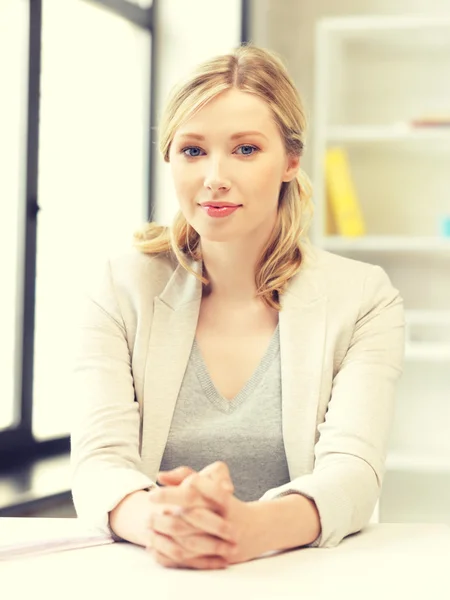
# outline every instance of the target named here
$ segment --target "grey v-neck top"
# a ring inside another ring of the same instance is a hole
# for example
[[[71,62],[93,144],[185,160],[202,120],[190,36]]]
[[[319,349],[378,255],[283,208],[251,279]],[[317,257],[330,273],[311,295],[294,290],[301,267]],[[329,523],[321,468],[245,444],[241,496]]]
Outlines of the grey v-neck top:
[[[264,356],[253,374],[235,398],[230,401],[220,395],[213,384],[197,343],[194,342],[177,401],[167,442],[161,464],[161,470],[170,470],[184,464],[199,471],[209,464],[219,460],[227,463],[235,488],[236,497],[244,501],[258,500],[267,490],[290,482],[282,434],[281,378],[279,332],[277,326]]]

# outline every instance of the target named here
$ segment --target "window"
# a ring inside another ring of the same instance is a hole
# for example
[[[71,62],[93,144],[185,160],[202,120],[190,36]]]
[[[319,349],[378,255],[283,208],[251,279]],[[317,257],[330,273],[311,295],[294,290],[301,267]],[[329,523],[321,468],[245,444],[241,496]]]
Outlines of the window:
[[[26,3],[15,0],[2,0],[0,7],[0,72],[2,76],[2,83],[0,119],[0,204],[1,208],[0,231],[0,268],[2,285],[0,303],[3,325],[0,340],[0,430],[15,425],[19,417],[15,400],[20,394],[21,319],[22,305],[23,254],[21,241],[24,235],[23,228],[23,208],[25,200],[26,137],[28,36],[28,12]]]
[[[152,6],[153,2],[153,0],[128,0],[129,3],[139,6],[139,7],[144,9],[149,8]]]
[[[0,463],[8,465],[29,455],[67,448],[70,410],[66,393],[72,362],[72,343],[74,331],[70,316],[76,314],[83,285],[95,269],[94,265],[109,254],[131,246],[133,230],[141,226],[151,212],[149,199],[150,109],[152,46],[152,2],[96,0],[1,0],[0,5],[0,69],[4,91],[0,98],[0,198],[2,213],[0,221],[0,244],[2,292],[0,298],[4,324],[0,338]]]
[[[149,0],[0,0],[0,71],[2,75],[2,92],[0,96],[0,271],[2,285],[0,303],[4,323],[0,340],[0,467],[41,455],[68,449],[69,414],[67,387],[72,366],[72,342],[75,331],[70,318],[76,314],[84,284],[96,270],[95,264],[107,255],[130,247],[133,233],[152,213],[150,193],[153,182],[149,175],[154,106],[151,101],[155,38],[152,34],[158,2]],[[243,16],[247,14],[248,0],[242,0]]]
[[[69,432],[69,415],[65,393],[71,365],[72,334],[70,316],[75,314],[79,305],[78,292],[92,266],[92,259],[131,245],[132,233],[147,218],[148,196],[147,192],[150,71],[150,34],[99,6],[78,0],[66,0],[63,4],[44,0],[43,6],[39,194],[36,295],[33,408],[33,431],[37,439],[54,437]]]

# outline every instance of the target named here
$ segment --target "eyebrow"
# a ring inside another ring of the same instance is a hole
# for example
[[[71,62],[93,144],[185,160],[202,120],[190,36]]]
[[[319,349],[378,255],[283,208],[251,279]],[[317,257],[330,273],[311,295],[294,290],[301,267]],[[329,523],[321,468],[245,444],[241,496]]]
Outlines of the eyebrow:
[[[233,140],[238,139],[242,137],[251,136],[249,135],[264,137],[265,139],[269,139],[261,132],[255,131],[245,131],[241,132],[238,132],[230,136],[230,139]],[[202,135],[194,133],[185,133],[180,135],[180,137],[187,138],[191,138],[196,139],[203,142],[206,138]]]

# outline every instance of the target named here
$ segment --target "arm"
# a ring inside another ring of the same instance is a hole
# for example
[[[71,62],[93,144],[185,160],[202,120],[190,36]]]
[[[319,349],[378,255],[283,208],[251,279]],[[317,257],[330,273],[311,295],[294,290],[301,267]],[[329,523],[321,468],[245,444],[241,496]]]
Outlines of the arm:
[[[358,317],[347,353],[334,379],[331,397],[324,423],[318,427],[320,436],[315,448],[315,466],[312,473],[295,479],[288,484],[268,491],[260,500],[272,500],[292,494],[300,494],[314,503],[320,516],[321,534],[311,545],[325,547],[335,546],[346,536],[360,530],[368,523],[380,493],[383,476],[387,445],[392,419],[396,384],[402,370],[404,351],[404,316],[402,300],[381,268],[372,266],[367,277]],[[301,524],[301,517],[296,525],[298,540],[307,539],[310,524]],[[290,540],[294,532],[286,530],[285,537]],[[300,506],[298,516],[302,514]]]
[[[319,537],[321,529],[319,514],[314,502],[299,494],[291,494],[269,501],[248,503],[254,516],[255,535],[259,540],[259,546],[258,555],[271,551],[284,550],[310,545]]]
[[[139,490],[126,496],[113,509],[110,513],[109,524],[111,529],[115,536],[119,538],[144,547],[148,544],[149,514],[150,509],[149,500],[149,491]]]
[[[140,419],[138,403],[134,399],[133,378],[125,328],[115,295],[109,261],[100,279],[96,291],[87,300],[82,314],[73,377],[70,383],[70,390],[73,413],[71,435],[72,493],[77,515],[89,525],[109,532],[109,513],[126,496],[136,491],[150,488],[157,485],[140,471],[139,439]]]

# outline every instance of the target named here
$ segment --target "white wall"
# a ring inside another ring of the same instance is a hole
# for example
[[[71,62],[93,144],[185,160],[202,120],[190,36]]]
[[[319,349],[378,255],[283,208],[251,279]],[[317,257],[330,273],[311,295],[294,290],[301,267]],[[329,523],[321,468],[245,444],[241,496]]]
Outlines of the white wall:
[[[172,86],[195,65],[215,55],[228,52],[234,47],[240,44],[241,20],[241,0],[161,0],[158,5],[158,14],[156,24],[158,35],[156,51],[158,59],[155,95],[157,125],[169,92]],[[156,180],[155,191],[156,209],[152,219],[164,224],[170,223],[177,209],[178,204],[171,180],[169,165],[164,162],[156,147],[157,157],[155,173]]]

